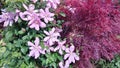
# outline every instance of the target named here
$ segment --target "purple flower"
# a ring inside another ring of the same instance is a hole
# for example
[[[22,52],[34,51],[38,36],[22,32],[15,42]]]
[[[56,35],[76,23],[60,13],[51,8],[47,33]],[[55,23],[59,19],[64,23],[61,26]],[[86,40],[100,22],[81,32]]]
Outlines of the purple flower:
[[[73,52],[75,48],[73,45],[71,46],[69,47],[71,48],[68,48],[65,50],[67,54],[64,55],[64,58],[66,61],[67,57],[69,62],[67,63],[73,63],[71,62],[75,63],[75,60],[79,60],[79,56],[75,54],[77,53]]]
[[[14,21],[15,14],[10,12],[5,12],[7,13],[3,12],[1,16],[0,14],[0,23],[3,22],[4,22],[4,25],[3,26],[5,27],[9,25],[9,26],[13,26],[12,25]]]
[[[51,46],[52,45],[53,45],[55,41],[60,41],[57,39],[60,35],[60,33],[56,32],[55,33],[55,28],[52,28],[52,30],[48,32],[46,31],[43,32],[48,36],[44,38],[44,42],[48,42],[46,43]]]
[[[35,6],[32,4],[31,4],[27,7],[24,3],[23,6],[26,10],[25,12],[21,12],[20,15],[21,19],[26,21],[31,20],[30,15],[31,17],[31,14],[39,12],[37,11],[39,10],[35,10]]]
[[[39,38],[37,36],[34,42],[36,44],[31,43],[33,42],[28,41],[28,46],[30,46],[29,50],[30,49],[31,50],[29,54],[29,56],[35,57],[36,60],[40,55],[41,54],[45,54],[45,52],[39,44]]]
[[[46,24],[40,20],[40,19],[37,14],[33,13],[34,14],[31,14],[30,18],[31,18],[30,22],[27,24],[30,25],[30,28],[36,28],[34,29],[39,30],[39,27],[43,28],[46,27]]]
[[[60,4],[60,0],[46,0],[47,2],[47,6],[52,8],[56,9],[58,4]]]
[[[54,20],[53,15],[54,17],[54,13],[51,13],[49,10],[49,8],[45,8],[45,10],[41,9],[40,10],[40,17],[44,19],[45,23],[49,23],[47,22],[52,21]]]
[[[64,51],[66,47],[63,45],[67,42],[65,41],[61,41],[63,42],[58,41],[58,45],[57,46],[54,50],[55,51],[59,50],[59,54],[63,55],[61,54],[63,54],[63,49]]]
[[[46,27],[46,24],[40,20],[39,13],[38,15],[37,10],[34,10],[35,6],[31,4],[31,6],[30,4],[28,8],[25,4],[23,4],[24,8],[28,11],[26,11],[22,13],[20,13],[20,18],[21,16],[22,20],[29,21],[28,25],[29,25],[30,28],[36,28],[34,29],[38,30],[41,28],[39,27],[43,28]]]

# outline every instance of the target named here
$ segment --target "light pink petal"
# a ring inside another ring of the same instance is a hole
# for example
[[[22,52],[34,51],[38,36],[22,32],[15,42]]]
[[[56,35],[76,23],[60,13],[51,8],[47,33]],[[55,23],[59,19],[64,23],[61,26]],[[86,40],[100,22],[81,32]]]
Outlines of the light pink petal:
[[[48,35],[50,34],[46,31],[43,32],[47,35]]]
[[[42,9],[40,9],[40,13],[44,13],[44,10]]]
[[[71,46],[70,47],[70,51],[73,52],[75,48],[73,45]]]
[[[30,0],[34,3],[35,3],[39,0]]]
[[[45,37],[44,40],[44,41],[48,41],[49,39],[49,37]]]
[[[39,28],[40,30],[39,25],[36,24],[35,28],[38,32]]]
[[[59,65],[60,68],[65,68],[63,66],[63,62],[60,62]]]
[[[46,18],[44,18],[45,23],[48,23],[48,19]]]
[[[55,32],[55,28],[52,28],[50,32],[48,33],[53,34]]]
[[[34,44],[32,42],[28,41],[28,46],[34,46]]]
[[[59,50],[59,54],[62,55],[63,53],[63,52],[60,48]]]
[[[52,18],[47,18],[47,20],[51,21],[55,20]]]
[[[19,17],[17,15],[15,18],[15,22],[17,22]]]
[[[29,47],[30,50],[33,50],[35,48],[33,47]]]
[[[30,50],[29,56],[31,57],[32,56],[33,57],[35,52],[34,51],[33,49],[31,52]]]
[[[65,63],[65,67],[63,68],[69,68],[70,63],[69,63],[68,59]]]
[[[39,41],[40,41],[38,37],[37,36],[34,42],[36,46],[39,46]]]
[[[9,21],[9,26],[12,26],[13,22],[14,21]]]
[[[71,55],[69,54],[65,54],[64,57],[65,60]]]
[[[77,56],[76,54],[74,55],[76,60],[79,60],[79,56]]]
[[[73,57],[71,54],[68,60],[71,62],[75,63],[74,55]]]
[[[30,28],[35,28],[36,26],[36,24],[32,24],[31,23]]]
[[[50,46],[54,44],[54,41],[51,39],[49,39],[49,44]]]
[[[59,46],[58,46],[53,50],[56,51],[59,49]]]
[[[28,9],[28,8],[24,3],[23,6],[27,11]]]
[[[49,9],[48,6],[45,10],[46,13],[49,13]]]
[[[21,19],[26,21],[30,20],[30,16],[28,15],[31,15],[27,12],[23,12],[25,13],[20,13],[20,15]]]
[[[53,47],[49,47],[50,50],[53,51],[54,51],[54,48]]]
[[[37,59],[40,55],[40,54],[37,50],[35,53],[35,59]]]
[[[52,18],[55,14],[54,13],[50,13],[50,15]]]
[[[3,26],[5,27],[9,25],[9,21],[7,21],[9,20],[5,21]]]
[[[34,10],[35,8],[36,7],[32,4],[30,4],[29,7],[30,10]]]
[[[63,44],[62,49],[63,50],[67,49],[66,48]]]
[[[69,48],[66,48],[65,51],[66,53],[70,53],[70,52]]]
[[[34,20],[30,20],[28,24],[29,25],[33,24],[34,22]]]
[[[51,34],[54,36],[60,36],[60,33],[56,33],[58,32]]]
[[[46,26],[46,24],[42,22],[41,21],[40,26],[41,28],[45,28]]]

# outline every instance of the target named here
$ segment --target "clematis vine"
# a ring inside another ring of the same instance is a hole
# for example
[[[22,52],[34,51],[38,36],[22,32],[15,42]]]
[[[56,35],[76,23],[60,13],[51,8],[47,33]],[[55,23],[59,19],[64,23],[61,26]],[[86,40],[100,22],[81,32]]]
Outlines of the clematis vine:
[[[65,41],[58,41],[58,45],[57,46],[54,50],[55,51],[59,50],[59,54],[61,54],[62,55],[64,50],[67,48],[63,45],[67,42]]]
[[[45,23],[49,23],[47,22],[52,21],[54,20],[53,15],[54,17],[54,13],[51,13],[49,10],[49,8],[45,8],[45,10],[41,9],[40,10],[40,17],[44,19]]]
[[[3,12],[1,16],[0,14],[0,23],[4,22],[4,26],[3,24],[4,27],[11,26],[12,26],[13,22],[14,22],[15,14],[11,12]]]
[[[60,4],[60,0],[46,0],[47,2],[47,7],[53,8],[56,9],[58,4]]]
[[[60,33],[55,31],[55,28],[52,28],[52,30],[48,32],[46,31],[43,32],[47,35],[44,39],[44,43],[45,42],[50,46],[51,46],[57,41],[59,41],[58,38],[60,35]]]
[[[75,47],[73,46],[74,45],[70,46],[70,48],[68,48],[65,50],[67,54],[64,55],[64,59],[66,60],[66,58],[69,62],[67,63],[73,63],[71,62],[75,63],[75,60],[79,60],[79,56],[75,54],[77,53],[74,52]]]
[[[39,44],[39,40],[40,41],[38,37],[37,36],[34,42],[34,45],[32,42],[28,41],[28,46],[30,46],[29,50],[30,49],[31,50],[29,54],[30,57],[35,57],[36,60],[40,55],[41,54],[45,54],[45,52]]]

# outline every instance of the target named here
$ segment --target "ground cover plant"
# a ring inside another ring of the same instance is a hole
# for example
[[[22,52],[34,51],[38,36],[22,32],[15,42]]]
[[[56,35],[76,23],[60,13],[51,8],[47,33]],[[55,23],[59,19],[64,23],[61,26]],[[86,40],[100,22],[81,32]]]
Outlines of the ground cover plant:
[[[119,68],[120,66],[119,62],[120,60],[120,55],[119,57],[120,49],[120,26],[119,28],[120,22],[120,10],[119,1],[117,0],[11,0],[1,0],[1,4],[3,5],[1,11],[0,20],[0,24],[2,24],[4,28],[2,30],[1,35],[2,33],[2,38],[0,41],[0,67],[3,68]]]

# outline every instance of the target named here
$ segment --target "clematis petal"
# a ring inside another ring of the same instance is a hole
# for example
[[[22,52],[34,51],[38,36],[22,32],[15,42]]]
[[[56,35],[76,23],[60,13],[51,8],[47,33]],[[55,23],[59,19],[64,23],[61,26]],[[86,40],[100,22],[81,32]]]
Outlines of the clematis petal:
[[[38,37],[37,36],[34,42],[36,46],[39,46],[39,41],[40,41]]]
[[[43,22],[41,22],[40,25],[40,27],[45,28],[46,26],[47,25]]]
[[[30,52],[28,56],[31,57],[32,56],[33,58],[34,54],[34,50],[30,51]]]
[[[24,3],[23,6],[27,11],[28,9],[28,8]]]
[[[69,63],[68,59],[65,63],[65,67],[63,68],[69,68],[70,63]]]
[[[69,54],[65,54],[64,57],[65,60],[71,55]]]
[[[33,11],[35,8],[36,7],[32,4],[29,5],[29,10]]]
[[[9,20],[5,21],[3,26],[5,27],[9,25]]]
[[[39,28],[40,30],[39,25],[36,24],[35,28],[38,32]]]
[[[59,49],[59,46],[58,46],[53,50],[56,51]]]
[[[50,34],[48,32],[44,30],[44,32],[47,36],[48,35]]]
[[[55,32],[55,28],[52,28],[50,32],[48,33],[53,34]]]
[[[79,56],[78,56],[75,54],[74,56],[76,60],[79,60]]]
[[[70,51],[73,52],[75,48],[73,45],[71,46],[70,47]]]
[[[63,53],[63,52],[60,48],[59,50],[59,54],[62,55]]]
[[[28,46],[34,46],[34,44],[32,42],[28,41]]]
[[[37,50],[35,53],[35,58],[36,60],[39,56],[40,54]]]
[[[49,37],[45,37],[44,40],[44,41],[48,41],[49,39]]]
[[[61,62],[63,61],[59,62],[59,67],[61,68],[65,68],[63,66],[63,62]]]

